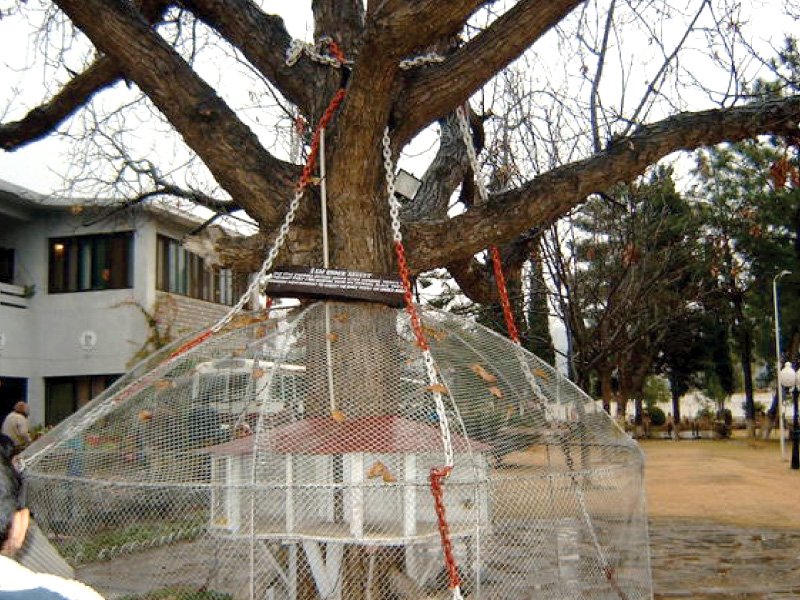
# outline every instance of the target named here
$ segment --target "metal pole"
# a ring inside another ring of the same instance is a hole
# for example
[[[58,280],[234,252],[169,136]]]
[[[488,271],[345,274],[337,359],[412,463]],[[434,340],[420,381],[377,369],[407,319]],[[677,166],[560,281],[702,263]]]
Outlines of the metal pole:
[[[798,396],[800,396],[800,389],[795,385],[792,390],[793,400],[793,407],[794,411],[793,418],[792,443],[792,448],[791,469],[797,470],[800,469],[800,427],[798,421]]]
[[[786,460],[785,444],[783,386],[779,383],[779,375],[781,368],[780,333],[780,317],[777,290],[777,280],[784,276],[790,274],[790,271],[783,270],[773,278],[773,291],[774,313],[776,362],[776,382],[778,401],[778,411],[779,431],[781,460]]]

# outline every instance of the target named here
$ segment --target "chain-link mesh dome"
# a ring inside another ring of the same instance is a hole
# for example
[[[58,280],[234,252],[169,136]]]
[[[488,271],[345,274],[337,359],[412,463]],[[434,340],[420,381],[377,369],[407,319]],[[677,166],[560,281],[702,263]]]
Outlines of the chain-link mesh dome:
[[[643,487],[643,458],[638,448],[592,400],[548,365],[492,331],[450,314],[424,309],[421,317],[441,383],[432,390],[406,312],[371,304],[319,303],[293,310],[272,311],[270,318],[240,316],[224,330],[197,343],[167,349],[139,365],[102,395],[38,440],[23,455],[29,503],[41,527],[80,573],[113,572],[116,584],[148,598],[197,598],[200,589],[215,598],[316,599],[450,598],[436,505],[430,482],[430,469],[443,465],[443,437],[450,436],[453,467],[440,496],[463,597],[487,599],[633,599],[652,598]],[[442,394],[447,419],[442,419],[431,397]]]

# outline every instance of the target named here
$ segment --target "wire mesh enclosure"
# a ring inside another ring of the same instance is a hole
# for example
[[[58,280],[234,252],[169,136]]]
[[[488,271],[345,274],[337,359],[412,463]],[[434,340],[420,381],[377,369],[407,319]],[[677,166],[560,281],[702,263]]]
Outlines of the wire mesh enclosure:
[[[441,383],[431,387],[406,312],[372,304],[318,303],[303,308],[271,312],[269,317],[241,316],[222,331],[197,343],[167,349],[139,365],[102,395],[37,441],[23,455],[29,502],[40,526],[80,574],[111,572],[117,588],[142,597],[196,598],[201,589],[219,599],[414,599],[450,597],[448,567],[459,578],[464,599],[635,599],[652,598],[643,481],[643,458],[638,448],[593,401],[555,370],[506,339],[470,321],[445,313],[425,309],[421,317]],[[437,487],[430,473],[444,464],[445,438],[451,451],[452,472]],[[443,399],[444,415],[433,400],[436,394]]]

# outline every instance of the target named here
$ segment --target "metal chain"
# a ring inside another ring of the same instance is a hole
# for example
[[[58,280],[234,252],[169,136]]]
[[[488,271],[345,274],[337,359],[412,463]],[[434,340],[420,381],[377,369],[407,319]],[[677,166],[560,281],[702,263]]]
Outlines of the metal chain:
[[[400,204],[395,194],[396,188],[391,149],[391,142],[388,126],[382,136],[382,151],[384,162],[386,185],[393,237],[400,275],[403,284],[406,309],[410,317],[412,329],[423,355],[430,389],[433,395],[443,446],[445,465],[441,468],[432,468],[430,474],[430,485],[434,499],[441,542],[450,584],[454,600],[463,600],[457,564],[453,553],[443,498],[442,482],[451,473],[454,466],[454,456],[448,416],[444,404],[443,395],[440,390],[443,386],[440,382],[435,363],[423,330],[417,309],[413,302],[409,272],[403,244],[400,217]]]
[[[477,157],[472,139],[467,116],[463,106],[459,106],[456,110],[456,114],[462,138],[466,147],[467,156],[474,174],[474,180],[482,203],[486,203],[488,199],[488,193],[480,175],[480,166]]]
[[[323,54],[318,48],[325,46],[331,46],[333,42],[330,37],[321,37],[316,45],[296,39],[292,40],[286,53],[285,64],[290,67],[295,65],[303,54],[307,55],[313,61],[336,68],[353,64],[353,62],[345,60],[341,57],[334,55]],[[425,54],[401,60],[398,67],[403,70],[409,70],[423,65],[443,63],[446,58],[433,51]]]
[[[301,41],[297,39],[293,39],[286,53],[285,64],[290,67],[295,65],[303,54],[308,55],[310,59],[316,62],[330,66],[334,68],[339,68],[343,65],[352,64],[339,55],[334,55],[322,54],[316,47],[326,45],[333,49],[335,43],[331,38],[325,37],[321,37],[317,45]]]
[[[604,574],[618,593],[622,593],[616,581],[614,571],[600,543],[585,500],[582,487],[573,473],[572,478],[580,510],[589,530],[593,545]],[[492,244],[490,251],[495,277],[509,335],[519,350],[523,349],[511,308],[500,256],[497,247]],[[485,204],[488,199],[488,193],[479,175],[479,165],[472,139],[466,114],[464,107],[459,106],[456,111],[460,131],[464,142],[481,200]],[[522,352],[518,352],[518,358],[523,374],[535,395],[544,399],[544,395],[529,365]],[[573,471],[572,460],[568,458],[569,468]]]
[[[436,64],[444,62],[446,58],[434,52],[430,52],[425,54],[407,59],[400,60],[399,67],[404,70],[409,70],[416,67],[431,64]]]

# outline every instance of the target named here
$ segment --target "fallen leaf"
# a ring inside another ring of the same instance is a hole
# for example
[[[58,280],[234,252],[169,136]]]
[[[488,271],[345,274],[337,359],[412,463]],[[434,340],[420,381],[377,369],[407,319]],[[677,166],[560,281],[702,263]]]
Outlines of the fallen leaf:
[[[335,342],[338,341],[338,334],[334,332],[333,332],[326,334],[326,338],[331,342]]]
[[[388,483],[392,483],[397,481],[396,477],[393,476],[388,469],[384,467],[383,473],[382,474],[382,478],[384,482]]]
[[[488,388],[488,390],[492,395],[499,399],[503,398],[503,392],[496,386],[492,386]]]
[[[542,369],[540,368],[535,368],[533,372],[535,376],[541,378],[546,381],[549,381],[550,377],[548,373]]]
[[[473,363],[469,368],[478,376],[485,381],[489,383],[493,383],[497,381],[496,376],[487,371],[484,367],[477,363]]]
[[[153,386],[156,390],[163,390],[168,389],[173,387],[173,382],[165,379],[154,381]]]
[[[331,414],[332,419],[338,423],[342,423],[346,421],[346,414],[341,411],[337,409],[332,411]]]
[[[426,337],[433,339],[438,342],[440,342],[446,338],[447,336],[446,332],[429,326],[423,326],[423,331]]]
[[[145,422],[151,420],[153,415],[152,414],[149,410],[141,410],[138,415],[138,418],[140,422]]]
[[[375,461],[367,472],[367,478],[372,479],[379,476],[382,476],[387,469],[384,464],[380,461]]]
[[[338,322],[343,323],[347,322],[349,319],[349,314],[346,312],[341,312],[334,315],[333,319]]]
[[[264,369],[260,368],[255,368],[252,372],[252,378],[257,379],[263,378],[266,373]]]
[[[426,390],[433,393],[448,394],[448,389],[444,384],[440,383],[436,383],[426,387]]]
[[[264,315],[238,314],[232,318],[230,322],[226,325],[225,329],[235,329],[262,322],[268,319],[268,316]]]

